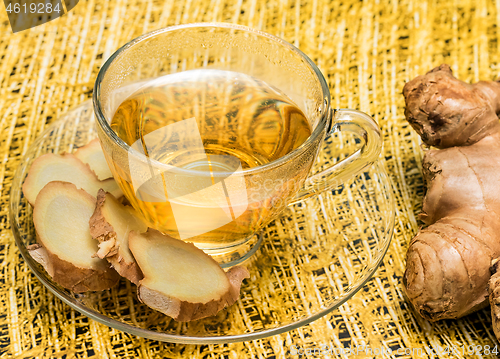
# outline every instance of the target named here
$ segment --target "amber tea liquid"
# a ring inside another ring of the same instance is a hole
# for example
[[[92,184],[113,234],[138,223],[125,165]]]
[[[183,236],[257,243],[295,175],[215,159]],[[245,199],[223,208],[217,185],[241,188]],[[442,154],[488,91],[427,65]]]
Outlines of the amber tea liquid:
[[[311,126],[302,111],[284,94],[264,82],[244,74],[219,70],[204,69],[187,71],[158,78],[144,84],[120,104],[111,122],[112,129],[130,146],[141,144],[146,156],[153,147],[155,151],[154,160],[184,169],[214,173],[228,171],[227,158],[237,159],[242,170],[266,164],[284,156],[301,145],[311,134]],[[220,227],[211,229],[203,218],[196,218],[198,204],[189,197],[169,198],[169,191],[165,187],[165,201],[151,200],[147,201],[138,197],[131,180],[131,174],[117,168],[112,168],[115,177],[133,206],[143,214],[152,226],[174,237],[192,241],[202,248],[209,249],[225,243],[234,243],[235,238],[243,239],[262,226],[262,221],[269,217],[266,213],[277,209],[271,208],[277,203],[270,198],[257,201],[248,200],[248,204],[239,211],[231,209],[227,212],[231,220]],[[162,147],[161,141],[149,148],[145,142],[149,135],[158,130],[188,119],[195,123],[208,163],[192,152],[187,144],[192,139],[186,139],[183,131],[168,133],[169,146]],[[188,239],[177,225],[181,211],[183,216],[190,216],[188,230],[195,234]],[[255,189],[247,177],[241,177],[248,197]],[[276,193],[286,197],[293,186],[286,185]],[[227,193],[230,184],[224,190],[230,204],[231,195]]]

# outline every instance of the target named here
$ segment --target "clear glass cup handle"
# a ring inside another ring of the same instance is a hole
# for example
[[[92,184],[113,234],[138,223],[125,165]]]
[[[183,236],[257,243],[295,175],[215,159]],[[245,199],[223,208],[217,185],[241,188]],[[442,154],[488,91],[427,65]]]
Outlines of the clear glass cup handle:
[[[342,131],[347,131],[355,133],[362,142],[361,147],[346,158],[326,169],[307,178],[303,186],[296,196],[289,204],[293,204],[328,190],[335,188],[349,179],[353,177],[374,163],[378,158],[381,152],[382,144],[380,130],[376,122],[368,115],[360,111],[348,109],[337,109],[333,111],[331,130],[326,135],[325,140],[335,133]]]

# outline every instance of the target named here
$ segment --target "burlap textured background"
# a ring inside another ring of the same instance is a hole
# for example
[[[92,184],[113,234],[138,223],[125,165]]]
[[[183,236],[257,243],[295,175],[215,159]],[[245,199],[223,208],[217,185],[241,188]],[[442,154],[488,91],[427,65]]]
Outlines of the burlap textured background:
[[[16,34],[11,32],[4,6],[0,4],[0,358],[185,358],[272,358],[291,357],[290,346],[312,348],[327,344],[334,347],[368,345],[374,348],[421,348],[432,345],[454,346],[457,351],[472,345],[485,347],[496,345],[490,326],[489,312],[485,310],[460,320],[431,324],[416,316],[404,299],[401,282],[406,247],[419,225],[416,218],[424,191],[420,169],[421,151],[417,137],[403,119],[404,102],[400,91],[406,81],[444,62],[449,63],[459,78],[468,81],[496,78],[500,73],[500,1],[444,0],[368,0],[364,1],[346,0],[145,0],[81,1],[69,14],[42,26]],[[107,327],[88,319],[53,297],[30,272],[16,248],[8,223],[8,199],[13,174],[28,146],[45,127],[69,109],[90,97],[94,80],[101,64],[120,46],[138,35],[165,26],[196,21],[226,21],[258,28],[281,37],[299,47],[319,66],[330,84],[334,107],[357,108],[373,115],[383,129],[386,165],[394,184],[397,206],[396,226],[393,241],[382,265],[373,279],[356,295],[338,310],[306,327],[266,339],[236,344],[199,346],[166,344],[135,337]],[[34,298],[26,296],[28,286],[38,296]],[[447,358],[453,355],[442,353],[440,357]],[[408,354],[393,357],[412,357]]]

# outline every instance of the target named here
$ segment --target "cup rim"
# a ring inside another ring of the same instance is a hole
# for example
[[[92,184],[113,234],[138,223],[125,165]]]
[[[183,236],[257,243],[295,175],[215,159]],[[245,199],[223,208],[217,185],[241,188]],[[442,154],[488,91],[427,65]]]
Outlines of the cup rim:
[[[287,48],[295,53],[305,61],[313,71],[320,84],[323,96],[323,104],[320,110],[322,113],[319,121],[316,127],[310,135],[300,146],[283,156],[265,164],[244,169],[238,172],[239,175],[248,175],[278,167],[300,156],[323,133],[329,122],[333,120],[329,115],[330,109],[330,92],[324,76],[319,69],[310,58],[299,49],[288,42],[272,34],[245,26],[236,24],[220,22],[198,22],[171,26],[155,30],[144,34],[130,41],[118,49],[108,58],[100,69],[94,85],[92,98],[95,117],[97,122],[107,137],[109,137],[121,148],[137,157],[146,159],[145,155],[134,149],[122,140],[111,127],[104,114],[101,104],[101,84],[105,76],[108,69],[117,57],[135,45],[145,40],[164,33],[191,28],[219,28],[234,29],[249,32],[269,39]],[[165,164],[150,158],[148,158],[155,166],[167,170],[172,170],[173,166]],[[205,172],[179,168],[175,168],[175,171],[200,175]],[[221,177],[232,174],[232,172],[214,171],[212,174]]]

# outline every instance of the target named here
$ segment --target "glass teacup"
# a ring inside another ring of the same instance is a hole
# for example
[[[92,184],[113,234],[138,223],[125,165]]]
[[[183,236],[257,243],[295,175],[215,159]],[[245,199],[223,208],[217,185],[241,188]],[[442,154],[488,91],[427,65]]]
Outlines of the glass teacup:
[[[262,239],[261,229],[291,204],[336,187],[376,161],[381,149],[380,130],[370,116],[355,110],[331,110],[330,93],[323,75],[308,57],[292,45],[272,35],[233,24],[202,23],[175,26],[151,32],[131,41],[113,54],[100,70],[95,86],[93,99],[99,137],[109,166],[128,200],[143,215],[150,225],[173,237],[192,242],[213,256],[224,266],[236,265],[254,253]],[[339,131],[354,132],[362,143],[358,150],[345,159],[313,175],[309,173],[325,138]]]

